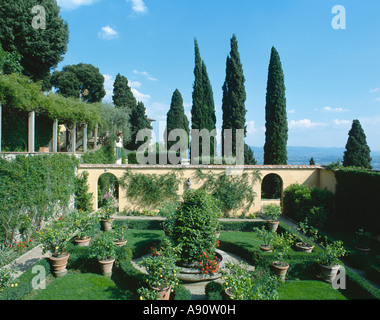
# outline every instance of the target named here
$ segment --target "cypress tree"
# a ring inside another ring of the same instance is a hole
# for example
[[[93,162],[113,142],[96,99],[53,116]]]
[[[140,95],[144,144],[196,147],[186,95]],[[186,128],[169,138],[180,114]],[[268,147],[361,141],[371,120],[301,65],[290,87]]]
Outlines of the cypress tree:
[[[195,54],[195,61],[194,74],[195,80],[194,80],[192,97],[193,101],[191,113],[191,128],[199,130],[206,129],[210,131],[216,128],[216,123],[215,108],[212,89],[205,63],[201,58],[200,52],[197,40],[194,40]],[[211,138],[210,145],[210,156],[214,156],[214,146],[215,142]],[[199,143],[199,155],[202,156],[202,140]]]
[[[115,81],[114,82],[113,97],[112,97],[114,105],[118,108],[125,108],[130,111],[131,111],[136,108],[137,102],[134,96],[130,87],[129,86],[127,78],[119,73],[116,77]]]
[[[286,107],[284,76],[279,54],[273,46],[272,48],[268,72],[268,76],[266,100],[266,105],[265,109],[266,113],[266,129],[264,151],[264,164],[272,164],[274,165],[287,164],[287,147],[288,131]]]
[[[128,146],[128,149],[133,150],[137,150],[143,143],[147,141],[147,139],[144,140],[146,141],[141,141],[137,142],[136,140],[137,134],[140,130],[145,129],[152,129],[152,128],[151,124],[147,118],[146,113],[146,109],[143,103],[144,102],[138,102],[136,108],[132,110],[130,121],[131,127],[131,132],[132,138]]]
[[[370,153],[371,151],[367,143],[365,133],[359,121],[360,120],[353,120],[352,126],[348,134],[348,138],[346,146],[346,150],[344,153],[343,162],[343,166],[347,167],[350,166],[360,167],[370,169],[372,169]]]
[[[167,133],[164,138],[167,139],[167,135],[174,129],[181,129],[186,131],[188,138],[189,136],[189,122],[187,117],[185,114],[182,95],[178,89],[176,89],[173,94],[172,97],[170,108],[167,114],[167,123],[166,127]],[[177,141],[166,141],[166,149],[169,150]]]
[[[224,149],[225,129],[232,129],[232,152],[234,157],[236,154],[236,149],[237,145],[236,140],[236,130],[240,129],[244,129],[244,138],[246,135],[246,113],[247,111],[245,107],[246,96],[245,85],[245,79],[238,49],[238,44],[236,36],[234,34],[230,40],[231,51],[226,60],[226,77],[222,88],[223,92],[222,109],[223,114],[222,123],[222,153],[225,155]],[[249,154],[250,159],[249,164],[256,161],[253,159],[253,155]],[[245,150],[244,154],[249,153],[248,146],[243,145]]]

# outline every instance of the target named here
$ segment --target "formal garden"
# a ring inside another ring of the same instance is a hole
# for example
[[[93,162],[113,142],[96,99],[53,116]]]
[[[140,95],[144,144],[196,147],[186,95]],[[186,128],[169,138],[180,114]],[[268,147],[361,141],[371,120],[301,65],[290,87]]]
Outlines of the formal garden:
[[[2,184],[3,208],[6,201],[8,207],[2,219],[3,228],[8,227],[2,234],[0,300],[191,300],[192,296],[187,283],[203,283],[205,300],[327,300],[380,299],[379,254],[378,242],[367,229],[359,228],[337,227],[336,208],[339,204],[340,189],[335,195],[326,190],[294,184],[285,190],[282,207],[275,204],[265,205],[259,215],[244,218],[226,216],[226,204],[222,205],[218,197],[207,188],[189,189],[182,196],[160,202],[157,212],[129,213],[118,212],[116,198],[111,188],[102,192],[100,209],[94,213],[90,209],[90,198],[85,175],[76,177],[74,169],[78,161],[68,156],[57,155],[53,157],[19,157],[13,162],[2,161],[2,177],[9,185]],[[40,248],[45,255],[16,278],[5,265],[34,248]],[[46,204],[49,199],[51,203],[74,204],[75,209],[52,211]],[[13,216],[20,203],[35,210],[19,211],[19,216]],[[225,261],[225,253],[239,257],[239,263]],[[32,188],[31,199],[20,196]],[[13,208],[7,196],[12,191],[14,198]],[[23,168],[30,173],[23,181]],[[66,173],[66,180],[59,181],[62,172]],[[21,181],[8,179],[16,175]],[[49,177],[39,176],[45,171]]]

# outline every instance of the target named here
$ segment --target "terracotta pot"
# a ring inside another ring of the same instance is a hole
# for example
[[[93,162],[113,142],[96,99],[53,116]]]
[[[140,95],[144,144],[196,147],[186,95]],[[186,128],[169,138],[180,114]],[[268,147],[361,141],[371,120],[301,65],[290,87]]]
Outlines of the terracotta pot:
[[[216,232],[216,238],[218,239],[220,236],[220,232]]]
[[[272,220],[268,220],[267,222],[268,228],[271,231],[275,231],[273,232],[277,231],[279,223],[279,221]]]
[[[272,263],[272,269],[277,276],[280,277],[280,278],[283,282],[285,279],[286,274],[289,267],[289,265],[288,264],[276,261]]]
[[[113,258],[106,260],[99,260],[99,262],[101,269],[103,275],[108,277],[111,276],[112,272],[113,265],[115,261],[115,259]]]
[[[226,296],[228,300],[233,300],[234,296],[234,294],[232,292],[230,287],[226,288],[224,291]]]
[[[321,273],[320,278],[324,281],[331,283],[336,276],[340,268],[340,265],[327,266],[323,265],[320,264],[320,269]]]
[[[296,250],[299,251],[310,253],[311,253],[314,247],[313,245],[301,242],[299,242],[295,244]]]
[[[367,255],[365,256],[369,255],[370,251],[370,248],[366,247],[361,247],[355,246],[355,249],[359,251],[365,255]]]
[[[157,288],[151,287],[152,289],[157,291],[159,295],[159,299],[162,300],[168,300],[170,299],[171,287],[170,285],[170,287],[162,288]]]
[[[75,238],[74,240],[74,244],[81,247],[89,246],[91,238],[89,237],[85,239]]]
[[[57,277],[61,277],[65,275],[67,273],[67,269],[66,268],[69,257],[69,254],[64,254],[58,257],[52,257],[54,256],[49,257],[49,259],[53,274]]]
[[[114,219],[113,218],[111,219],[101,219],[101,230],[104,231],[108,231],[112,230],[112,223]]]
[[[114,242],[117,247],[121,247],[125,245],[126,245],[127,241],[128,240],[114,240]]]
[[[267,252],[272,252],[273,250],[273,246],[268,244],[262,244],[260,245],[259,246],[259,247],[262,251]]]

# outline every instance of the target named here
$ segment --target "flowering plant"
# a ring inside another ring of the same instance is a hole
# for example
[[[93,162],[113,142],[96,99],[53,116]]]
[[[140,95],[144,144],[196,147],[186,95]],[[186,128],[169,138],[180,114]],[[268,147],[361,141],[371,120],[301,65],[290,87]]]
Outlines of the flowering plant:
[[[28,248],[32,241],[30,238],[29,240],[19,241],[12,241],[12,243],[9,247],[16,249],[17,251],[21,251],[25,248]]]
[[[124,241],[126,236],[126,234],[128,230],[128,226],[124,224],[118,224],[112,229],[115,239],[115,240],[122,241]]]
[[[178,255],[181,250],[180,247],[173,247],[171,243],[168,239],[164,239],[163,245],[158,250],[154,248],[154,252],[150,256],[143,259],[139,264],[145,268],[148,274],[146,281],[153,288],[160,288],[158,289],[166,288],[171,286],[173,287],[178,284],[178,280],[177,276],[178,268],[175,263],[178,261]]]
[[[114,242],[114,238],[110,232],[104,232],[93,242],[90,248],[90,256],[91,258],[95,258],[100,261],[105,260],[113,259],[116,255],[116,246]]]
[[[241,262],[236,264],[229,262],[226,263],[226,268],[222,270],[223,287],[229,292],[231,299],[236,300],[276,300],[278,297],[277,288],[279,283],[277,278],[273,276],[268,276],[264,274],[259,277],[255,277],[254,273],[250,271],[247,263]]]
[[[0,268],[0,292],[4,290],[4,288],[9,287],[17,286],[17,283],[15,284],[12,283],[14,279],[14,278],[11,273],[10,270],[4,267],[2,268]]]
[[[90,232],[96,221],[94,216],[93,216],[87,211],[83,211],[79,209],[72,212],[70,214],[68,218],[69,221],[72,225],[73,230],[76,231],[77,237],[83,240],[88,238]]]
[[[346,254],[346,250],[343,246],[343,242],[339,240],[340,241],[335,241],[331,243],[327,243],[327,239],[325,239],[325,242],[324,249],[320,254],[318,258],[318,262],[322,265],[327,266],[333,266],[339,264],[339,258],[344,256]]]
[[[207,274],[216,273],[218,272],[220,265],[220,263],[221,259],[217,257],[218,256],[214,253],[206,250],[202,255],[200,259],[199,258],[200,261],[201,271]]]
[[[65,255],[64,251],[66,247],[70,240],[72,233],[72,228],[71,230],[70,225],[66,222],[64,217],[60,217],[58,221],[52,225],[48,226],[42,230],[38,232],[40,243],[41,241],[43,254],[51,253],[52,257],[57,257]]]
[[[102,206],[99,210],[100,217],[105,220],[111,220],[113,213],[114,215],[117,211],[117,201],[114,195],[114,191],[111,187],[102,197]]]

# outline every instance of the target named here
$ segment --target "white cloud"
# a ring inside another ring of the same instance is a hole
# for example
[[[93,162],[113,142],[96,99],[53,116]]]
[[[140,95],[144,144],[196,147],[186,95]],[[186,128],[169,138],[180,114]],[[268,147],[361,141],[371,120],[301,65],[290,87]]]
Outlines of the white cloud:
[[[376,97],[378,98],[375,98],[375,101],[380,101],[380,97]]]
[[[287,113],[290,114],[294,114],[295,113],[295,109],[291,109],[290,111],[289,109]]]
[[[132,3],[132,9],[135,13],[139,13],[142,14],[147,12],[149,10],[143,1],[144,0],[128,0],[126,1]]]
[[[135,69],[135,70],[132,71],[134,74],[141,75],[145,76],[148,80],[153,81],[158,81],[158,79],[151,76],[145,71],[139,71]]]
[[[380,89],[380,88],[373,88],[375,89],[370,89],[369,92],[372,93],[378,92]]]
[[[346,125],[352,123],[348,120],[343,120],[335,119],[334,122],[336,125]]]
[[[82,6],[87,6],[99,1],[100,0],[57,0],[57,3],[59,7],[64,10],[73,10],[78,8]]]
[[[313,122],[309,119],[304,119],[300,120],[291,120],[289,123],[289,128],[306,128],[323,127],[327,125],[325,123],[317,122]]]
[[[138,81],[128,81],[129,86],[132,88],[140,88],[142,84]]]
[[[145,105],[151,98],[151,96],[147,94],[144,94],[140,92],[134,88],[131,88],[131,90],[133,94],[137,101],[140,101],[144,103]]]
[[[102,39],[106,40],[110,40],[115,39],[119,37],[119,33],[114,29],[108,25],[104,27],[103,26],[100,32],[99,30],[98,36]]]
[[[255,121],[251,120],[252,121],[247,121],[246,125],[247,127],[247,134],[252,134],[256,132],[258,130],[255,127]]]
[[[338,108],[333,108],[328,106],[321,109],[324,112],[345,112],[349,111],[348,109]]]

